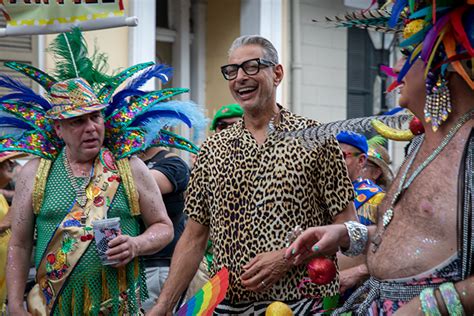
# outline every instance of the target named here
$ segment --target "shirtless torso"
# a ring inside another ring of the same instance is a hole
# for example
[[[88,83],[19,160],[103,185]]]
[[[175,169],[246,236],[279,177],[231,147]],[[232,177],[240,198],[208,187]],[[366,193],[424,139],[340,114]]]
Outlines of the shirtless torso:
[[[458,178],[462,153],[470,132],[474,125],[471,119],[461,128],[440,154],[423,170],[402,195],[399,201],[394,208],[394,217],[384,232],[378,249],[374,252],[374,245],[370,246],[367,255],[368,267],[372,276],[382,280],[410,277],[424,272],[440,264],[457,252],[457,199],[458,189]],[[408,173],[408,178],[441,142],[441,137],[430,142],[425,141],[421,146]],[[380,208],[377,232],[382,229],[382,216],[385,210],[389,208],[393,196],[398,189],[400,177],[396,178]],[[399,172],[404,173],[407,165],[405,161]]]

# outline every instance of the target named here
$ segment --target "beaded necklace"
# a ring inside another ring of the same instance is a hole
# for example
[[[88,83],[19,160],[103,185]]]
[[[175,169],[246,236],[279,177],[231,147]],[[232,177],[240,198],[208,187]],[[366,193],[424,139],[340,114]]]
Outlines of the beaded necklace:
[[[86,189],[91,180],[94,168],[92,167],[91,171],[88,176],[84,179],[83,183],[79,186],[77,183],[76,177],[74,175],[68,158],[67,155],[66,149],[65,149],[63,157],[63,163],[65,167],[67,175],[75,192],[76,196],[76,200],[78,204],[82,207],[86,206],[87,200]]]
[[[423,139],[415,149],[409,160],[399,183],[397,191],[393,197],[390,205],[383,215],[382,220],[383,227],[377,233],[372,240],[372,253],[376,252],[382,240],[382,236],[390,223],[391,223],[394,213],[393,207],[397,204],[401,197],[401,196],[419,174],[435,159],[454,137],[457,132],[470,118],[474,111],[474,109],[463,115],[449,131],[440,144],[427,158],[426,160],[417,167],[410,177],[408,177],[408,172],[413,163],[416,156],[421,146]]]

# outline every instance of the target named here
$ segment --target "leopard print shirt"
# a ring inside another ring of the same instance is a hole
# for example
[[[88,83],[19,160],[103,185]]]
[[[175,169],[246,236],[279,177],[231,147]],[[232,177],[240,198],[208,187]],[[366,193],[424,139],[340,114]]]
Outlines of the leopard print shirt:
[[[271,288],[261,293],[246,290],[241,284],[239,277],[243,272],[242,267],[259,253],[279,250],[285,247],[285,235],[297,225],[305,229],[309,227],[331,224],[334,217],[343,210],[354,197],[353,187],[348,175],[340,147],[334,137],[328,138],[324,145],[309,150],[296,139],[282,139],[272,132],[260,147],[241,121],[229,128],[208,138],[202,145],[191,179],[187,194],[185,212],[196,222],[210,227],[210,238],[213,242],[214,252],[211,274],[215,273],[224,266],[228,268],[230,273],[227,297],[232,303],[251,301],[278,300],[296,300],[308,296],[328,296],[338,294],[338,278],[328,285],[322,286],[306,283],[303,288],[299,288],[302,279],[308,276],[304,265],[293,268]],[[280,121],[275,127],[276,132],[300,129],[319,124],[318,122],[294,115],[285,109],[281,109]]]

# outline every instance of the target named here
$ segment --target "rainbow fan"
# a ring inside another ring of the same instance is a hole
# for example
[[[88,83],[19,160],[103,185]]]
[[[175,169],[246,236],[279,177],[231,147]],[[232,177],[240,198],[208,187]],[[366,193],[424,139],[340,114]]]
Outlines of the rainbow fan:
[[[215,308],[224,298],[229,284],[229,274],[227,268],[224,267],[210,280],[184,305],[179,309],[176,315],[181,316],[203,316],[212,315]]]

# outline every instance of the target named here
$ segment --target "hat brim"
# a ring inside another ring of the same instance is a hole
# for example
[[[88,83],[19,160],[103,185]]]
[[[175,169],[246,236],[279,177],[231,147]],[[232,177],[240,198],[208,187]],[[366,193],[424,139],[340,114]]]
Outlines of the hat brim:
[[[46,117],[51,119],[54,120],[63,120],[72,118],[77,117],[101,110],[108,106],[108,104],[95,104],[89,106],[81,107],[71,110],[66,110],[59,112],[52,113],[48,113],[47,112]]]
[[[382,175],[383,179],[381,179],[381,183],[382,181],[384,186],[388,186],[392,181],[394,176],[392,171],[386,163],[382,160],[374,157],[368,156],[367,159],[371,162],[378,166],[382,171]]]

